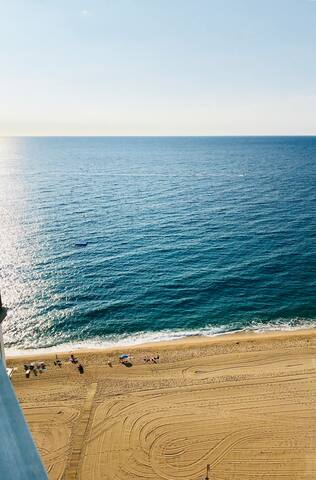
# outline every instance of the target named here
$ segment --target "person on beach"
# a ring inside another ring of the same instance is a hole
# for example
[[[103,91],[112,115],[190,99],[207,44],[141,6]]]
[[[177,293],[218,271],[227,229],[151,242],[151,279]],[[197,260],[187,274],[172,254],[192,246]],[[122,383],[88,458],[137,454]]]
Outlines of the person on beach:
[[[112,363],[109,359],[107,362],[107,363],[110,368],[112,368]]]
[[[80,363],[77,368],[78,368],[79,373],[82,374],[84,373],[84,369],[82,365]]]
[[[71,354],[70,358],[70,362],[74,364],[78,363],[78,359],[73,356],[75,355]]]
[[[59,357],[56,355],[56,360],[54,361],[54,365],[59,367],[60,368],[61,368],[62,364],[61,360],[57,358]]]

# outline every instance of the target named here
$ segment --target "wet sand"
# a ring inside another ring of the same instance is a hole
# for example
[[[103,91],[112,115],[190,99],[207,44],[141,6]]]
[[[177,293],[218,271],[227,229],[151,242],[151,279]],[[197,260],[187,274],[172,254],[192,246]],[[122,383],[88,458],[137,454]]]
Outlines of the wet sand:
[[[218,480],[316,480],[316,330],[306,331],[227,335],[213,338],[194,337],[170,343],[166,342],[129,348],[86,351],[81,349],[77,354],[86,371],[80,376],[76,366],[67,361],[69,353],[57,355],[64,362],[61,368],[52,364],[56,355],[48,354],[8,358],[8,366],[18,367],[12,379],[18,397],[51,479],[114,480],[200,480],[205,477],[207,463],[211,466],[211,478]],[[23,364],[32,361],[47,361],[48,371],[26,379]],[[130,365],[120,365],[118,358],[120,353],[130,353]],[[145,355],[154,358],[158,353],[160,357],[159,363],[143,363]]]

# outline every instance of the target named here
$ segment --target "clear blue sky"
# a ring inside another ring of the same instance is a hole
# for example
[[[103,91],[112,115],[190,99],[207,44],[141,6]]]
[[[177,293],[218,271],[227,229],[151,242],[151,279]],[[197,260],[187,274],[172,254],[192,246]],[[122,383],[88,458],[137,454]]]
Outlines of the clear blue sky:
[[[316,1],[310,0],[39,0],[0,0],[0,135],[200,135],[249,134],[316,134]]]

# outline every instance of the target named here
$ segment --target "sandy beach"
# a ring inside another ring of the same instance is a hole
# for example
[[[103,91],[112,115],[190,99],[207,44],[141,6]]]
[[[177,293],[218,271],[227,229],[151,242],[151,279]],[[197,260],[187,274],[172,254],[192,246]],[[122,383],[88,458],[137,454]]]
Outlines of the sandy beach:
[[[211,466],[211,478],[215,480],[252,480],[256,479],[291,480],[314,480],[316,475],[316,330],[257,334],[238,334],[209,338],[202,337],[129,348],[74,352],[86,370],[81,376],[75,365],[68,361],[69,352],[57,355],[63,361],[61,368],[54,365],[55,354],[13,357],[8,359],[8,366],[17,368],[13,375],[12,382],[51,480],[63,479],[102,480],[199,480],[205,477],[207,463]],[[32,374],[26,380],[23,364],[39,360],[47,362],[48,370],[36,376]],[[121,365],[118,358],[121,353],[128,353],[130,361],[127,365]],[[144,357],[154,358],[158,356],[158,363],[144,362]]]

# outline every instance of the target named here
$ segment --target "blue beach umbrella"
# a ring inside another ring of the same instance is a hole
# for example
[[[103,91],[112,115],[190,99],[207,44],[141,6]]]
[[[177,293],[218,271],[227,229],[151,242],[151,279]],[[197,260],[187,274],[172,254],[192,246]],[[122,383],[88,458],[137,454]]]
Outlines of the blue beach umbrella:
[[[127,354],[122,354],[122,356],[121,354],[119,358],[122,359],[126,359],[130,356]]]

